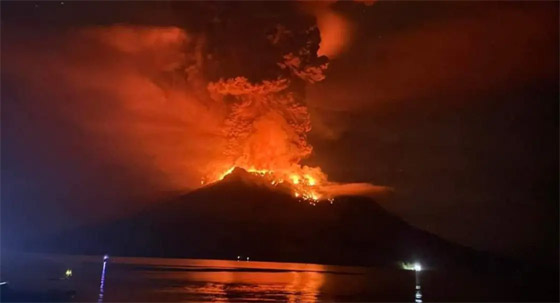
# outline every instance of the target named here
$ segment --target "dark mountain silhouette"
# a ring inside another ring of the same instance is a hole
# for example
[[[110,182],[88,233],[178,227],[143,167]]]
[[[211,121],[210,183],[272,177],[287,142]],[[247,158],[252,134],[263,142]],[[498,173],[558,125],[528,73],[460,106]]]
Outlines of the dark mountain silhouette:
[[[374,265],[395,265],[399,262],[419,261],[426,266],[446,266],[476,268],[488,270],[510,267],[507,261],[447,241],[410,225],[381,207],[372,199],[364,197],[339,197],[333,204],[323,202],[313,205],[296,199],[284,190],[268,186],[263,179],[241,169],[237,169],[223,180],[147,209],[133,217],[97,226],[78,229],[61,234],[49,243],[49,247],[56,247],[56,251],[87,254],[109,253],[115,255],[233,259],[239,256],[248,256],[253,260],[306,262],[333,264]]]

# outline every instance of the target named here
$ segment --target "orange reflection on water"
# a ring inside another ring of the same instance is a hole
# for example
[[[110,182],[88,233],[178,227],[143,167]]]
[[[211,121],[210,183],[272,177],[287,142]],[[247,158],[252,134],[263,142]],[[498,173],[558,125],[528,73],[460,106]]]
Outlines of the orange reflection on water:
[[[289,285],[290,293],[288,296],[288,302],[316,302],[318,299],[318,295],[321,288],[324,282],[324,275],[317,272],[307,272],[303,273],[294,273],[292,281]]]
[[[190,260],[187,266],[170,271],[165,270],[151,272],[150,277],[154,279],[176,281],[180,288],[174,287],[167,290],[171,292],[180,292],[184,294],[185,298],[196,297],[204,301],[223,302],[255,301],[282,302],[317,302],[325,279],[325,272],[329,270],[327,266],[311,264],[277,263],[271,262],[244,262],[212,260]],[[157,264],[165,268],[164,264]]]
[[[317,302],[320,289],[323,284],[323,274],[316,272],[230,272],[218,271],[216,272],[194,272],[172,273],[173,278],[189,281],[188,285],[184,286],[182,290],[186,295],[193,294],[206,300],[217,302],[245,301],[250,300],[282,302]],[[168,272],[164,275],[171,275]],[[165,278],[160,275],[159,278]]]

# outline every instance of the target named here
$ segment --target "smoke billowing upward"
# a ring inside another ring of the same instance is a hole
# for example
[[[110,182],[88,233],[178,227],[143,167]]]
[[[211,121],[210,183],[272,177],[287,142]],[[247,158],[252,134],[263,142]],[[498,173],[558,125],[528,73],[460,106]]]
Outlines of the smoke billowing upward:
[[[314,27],[306,30],[305,34],[313,37],[305,41],[295,52],[286,53],[278,58],[277,68],[279,73],[275,78],[263,79],[256,83],[252,83],[244,76],[221,79],[208,83],[208,89],[213,99],[228,106],[228,115],[224,123],[224,134],[227,141],[227,146],[224,152],[231,164],[242,167],[256,167],[260,169],[274,170],[281,168],[285,169],[300,161],[311,154],[312,148],[307,142],[306,137],[311,128],[310,117],[304,102],[303,82],[312,83],[324,79],[324,71],[327,67],[327,57],[316,57],[318,37],[318,31]],[[283,26],[278,26],[277,31],[269,41],[273,46],[277,46],[281,43],[282,35],[290,35]]]
[[[557,260],[557,215],[558,84],[558,3],[546,2],[417,2],[405,5],[389,1],[374,3],[367,1],[217,2],[144,1],[140,2],[2,2],[1,69],[2,95],[2,243],[9,237],[19,242],[23,232],[41,232],[128,214],[177,190],[189,190],[221,177],[237,164],[276,183],[281,170],[296,172],[288,181],[315,183],[317,189],[336,195],[369,187],[369,193],[387,189],[367,185],[338,184],[304,177],[329,175],[329,180],[362,181],[393,185],[399,189],[388,208],[413,224],[467,245],[484,249]],[[508,222],[519,222],[514,230]]]
[[[7,50],[7,75],[19,79],[21,85],[28,88],[28,98],[52,100],[48,114],[68,119],[85,133],[88,147],[96,157],[109,158],[144,172],[147,178],[162,188],[173,189],[199,186],[202,177],[204,183],[218,180],[232,167],[239,167],[268,176],[272,183],[290,182],[301,197],[314,199],[329,196],[327,178],[321,169],[302,165],[302,161],[311,155],[312,148],[307,141],[307,134],[311,129],[310,116],[305,103],[305,87],[325,79],[328,57],[318,55],[322,36],[313,17],[300,13],[288,23],[282,23],[282,18],[260,19],[246,21],[234,19],[233,14],[219,14],[205,27],[183,28],[175,26],[118,25],[75,28],[60,35],[51,32],[41,33],[43,39],[27,39]],[[37,38],[30,30],[24,35]],[[41,47],[50,51],[37,52]]]

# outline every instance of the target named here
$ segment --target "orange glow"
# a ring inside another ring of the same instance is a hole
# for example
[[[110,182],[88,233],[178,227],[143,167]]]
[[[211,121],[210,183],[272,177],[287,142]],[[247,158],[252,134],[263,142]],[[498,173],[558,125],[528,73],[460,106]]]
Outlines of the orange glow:
[[[301,165],[301,161],[311,154],[312,148],[307,141],[307,133],[312,129],[307,106],[290,91],[290,82],[286,79],[266,80],[254,83],[243,77],[237,77],[210,83],[207,88],[215,100],[221,102],[227,97],[232,105],[224,123],[223,131],[227,140],[223,152],[224,156],[213,162],[205,179],[211,182],[222,180],[237,167],[243,169],[249,173],[263,178],[263,183],[271,185],[282,184],[282,188],[288,188],[295,197],[313,205],[320,200],[327,200],[335,196],[329,190],[335,188],[340,195],[349,187],[337,187],[335,183],[327,181],[327,176],[320,168]]]
[[[227,170],[219,176],[218,180],[222,180],[233,171],[235,167],[233,166]]]
[[[241,168],[249,173],[264,178],[266,184],[274,186],[281,184],[289,189],[299,199],[317,201],[325,196],[318,185],[327,181],[327,177],[320,169],[301,165],[300,162],[311,154],[312,148],[307,141],[307,134],[311,129],[310,117],[306,106],[292,91],[288,79],[265,80],[261,82],[254,83],[243,77],[236,77],[209,83],[208,90],[216,101],[223,101],[226,97],[234,100],[224,124],[223,131],[227,139],[224,152],[224,158],[215,160],[205,179],[213,182],[221,180],[233,171],[235,166]]]
[[[291,175],[290,177],[290,181],[291,180],[293,184],[299,184],[299,176],[295,175]]]
[[[213,302],[231,302],[231,293],[236,294],[235,301],[243,302],[258,297],[259,301],[311,303],[320,301],[319,295],[326,282],[333,277],[332,272],[347,272],[363,274],[363,270],[359,268],[311,264],[264,262],[243,262],[219,260],[185,259],[140,258],[119,258],[118,262],[122,264],[148,264],[170,266],[182,266],[214,269],[207,271],[154,271],[151,275],[158,279],[168,279],[188,281],[181,291],[190,294],[210,294]],[[241,270],[228,270],[230,269],[243,269]]]
[[[216,63],[204,54],[206,41],[202,36],[174,27],[159,27],[116,25],[105,27],[92,27],[74,31],[56,41],[56,51],[36,54],[28,48],[11,50],[12,55],[22,60],[11,60],[25,65],[10,65],[10,71],[25,78],[30,88],[28,92],[39,91],[62,103],[53,105],[53,109],[62,113],[72,112],[71,122],[79,126],[97,148],[99,156],[117,160],[143,173],[151,184],[163,191],[198,187],[222,180],[237,167],[263,179],[267,185],[281,190],[286,189],[299,200],[315,203],[344,193],[349,187],[336,186],[319,167],[311,167],[300,164],[313,153],[306,136],[311,130],[310,116],[301,87],[321,81],[329,62],[324,58],[317,58],[316,39],[279,57],[277,63],[282,71],[279,77],[253,80],[240,76],[210,81],[205,77],[206,65]],[[56,85],[43,85],[46,78],[56,78]],[[320,34],[309,30],[309,35]]]
[[[350,23],[341,15],[329,9],[317,11],[317,21],[321,34],[321,40],[320,47],[318,51],[318,55],[324,55],[330,58],[334,58],[346,48],[351,34]]]
[[[309,186],[313,186],[316,185],[316,181],[315,180],[312,176],[308,175],[303,176],[306,178]]]
[[[321,186],[318,186],[317,180],[321,180],[325,184],[332,184],[326,181],[326,177],[319,168],[312,168],[305,166],[293,165],[291,169],[279,169],[278,171],[265,169],[258,169],[251,167],[245,170],[253,175],[261,177],[266,180],[266,184],[270,184],[274,186],[281,184],[287,186],[295,197],[306,201],[315,202],[331,198],[329,194],[321,190]],[[218,177],[211,182],[222,180],[228,175],[232,173],[235,167],[231,167],[222,173],[217,174]]]
[[[317,54],[319,56],[326,56],[331,59],[336,57],[345,51],[348,47],[352,39],[353,33],[353,22],[332,7],[336,0],[326,0],[324,1],[302,1],[301,5],[302,9],[315,16],[320,33],[321,40]],[[370,0],[364,0],[368,2],[373,2]]]
[[[253,167],[250,168],[246,170],[249,172],[258,175],[264,176],[270,174],[272,174],[272,171],[264,169],[256,169]]]

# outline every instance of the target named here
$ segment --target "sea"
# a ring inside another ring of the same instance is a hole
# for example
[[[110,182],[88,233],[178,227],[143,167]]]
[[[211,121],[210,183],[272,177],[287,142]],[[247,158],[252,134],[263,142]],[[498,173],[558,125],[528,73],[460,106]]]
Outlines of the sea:
[[[536,289],[521,277],[513,275],[485,275],[434,268],[423,266],[420,271],[402,269],[397,266],[385,268],[341,266],[316,264],[272,262],[253,260],[245,256],[233,256],[231,260],[151,258],[108,256],[61,255],[11,252],[2,252],[0,277],[2,302],[18,301],[23,302],[53,302],[58,301],[81,302],[281,302],[380,302],[481,301],[514,301],[547,300],[546,293],[550,289]]]

